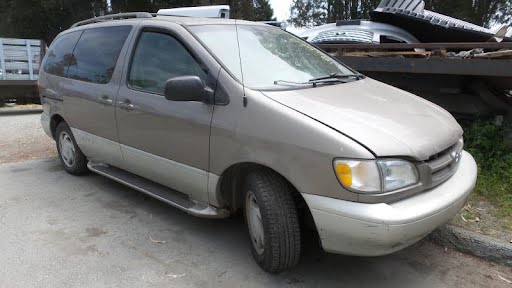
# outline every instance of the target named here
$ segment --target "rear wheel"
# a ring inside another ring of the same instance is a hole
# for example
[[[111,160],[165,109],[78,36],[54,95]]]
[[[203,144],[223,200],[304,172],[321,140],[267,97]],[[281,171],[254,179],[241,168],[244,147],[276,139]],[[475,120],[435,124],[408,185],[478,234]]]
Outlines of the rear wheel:
[[[61,122],[57,127],[55,135],[56,135],[56,141],[59,158],[64,169],[69,173],[75,175],[80,175],[85,173],[89,171],[87,167],[87,160],[85,156],[77,145],[73,135],[69,127],[65,122]]]
[[[299,261],[301,253],[301,237],[298,214],[293,197],[293,188],[281,177],[271,171],[262,169],[251,173],[247,176],[245,185],[244,210],[250,238],[251,242],[251,250],[254,258],[260,267],[266,271],[272,273],[277,273],[288,269],[296,265]]]

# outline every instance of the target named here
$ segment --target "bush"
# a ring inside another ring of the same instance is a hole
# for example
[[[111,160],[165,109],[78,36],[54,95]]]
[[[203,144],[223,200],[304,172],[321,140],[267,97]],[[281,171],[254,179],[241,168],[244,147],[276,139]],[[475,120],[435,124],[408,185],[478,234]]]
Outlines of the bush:
[[[464,135],[465,144],[465,149],[473,155],[478,165],[479,173],[475,192],[477,196],[481,196],[487,199],[496,206],[498,213],[502,216],[512,216],[512,146],[505,141],[505,137],[512,132],[509,125],[505,125],[499,127],[490,122],[484,122],[478,121],[464,126],[465,136]]]

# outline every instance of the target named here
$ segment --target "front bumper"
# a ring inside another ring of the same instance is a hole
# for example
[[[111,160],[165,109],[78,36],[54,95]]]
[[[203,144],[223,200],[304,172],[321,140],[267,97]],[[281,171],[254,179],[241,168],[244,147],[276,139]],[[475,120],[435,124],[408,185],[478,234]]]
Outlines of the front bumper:
[[[475,161],[471,155],[464,151],[457,171],[449,180],[438,186],[413,197],[389,204],[363,204],[303,193],[304,198],[310,209],[320,237],[323,248],[326,252],[360,256],[377,256],[389,254],[402,249],[415,243],[438,227],[452,218],[460,211],[475,186],[477,175],[477,167]]]

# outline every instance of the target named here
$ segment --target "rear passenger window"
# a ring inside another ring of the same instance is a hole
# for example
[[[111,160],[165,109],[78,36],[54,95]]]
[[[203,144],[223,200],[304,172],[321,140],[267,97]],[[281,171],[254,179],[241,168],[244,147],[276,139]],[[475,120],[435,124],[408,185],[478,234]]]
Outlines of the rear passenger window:
[[[73,53],[74,61],[70,64],[67,77],[88,82],[103,84],[110,82],[113,73],[121,50],[127,37],[131,30],[131,26],[120,26],[118,27],[95,28],[93,29],[85,30],[79,40]]]
[[[67,71],[68,65],[74,61],[72,53],[75,46],[83,31],[78,31],[65,34],[61,36],[55,40],[46,57],[45,63],[43,65],[43,70],[47,73],[52,74],[58,76],[65,77]]]
[[[170,35],[156,32],[143,32],[139,39],[133,58],[128,81],[130,86],[142,90],[163,95],[166,81],[172,78],[180,76],[197,76],[204,80],[206,79],[206,73],[195,59],[179,41]]]

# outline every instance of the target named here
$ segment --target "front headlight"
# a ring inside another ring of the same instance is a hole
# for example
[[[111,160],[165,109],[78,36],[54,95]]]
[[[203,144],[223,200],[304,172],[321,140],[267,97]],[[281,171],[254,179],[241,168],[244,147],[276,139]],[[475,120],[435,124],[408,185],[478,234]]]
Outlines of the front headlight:
[[[415,185],[419,182],[419,177],[417,169],[413,164],[407,161],[398,159],[378,160],[343,160],[335,160],[334,165],[336,175],[341,184],[347,189],[359,193],[382,193],[394,191]]]

